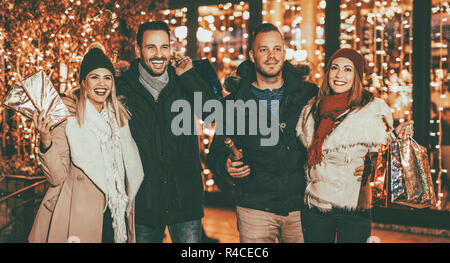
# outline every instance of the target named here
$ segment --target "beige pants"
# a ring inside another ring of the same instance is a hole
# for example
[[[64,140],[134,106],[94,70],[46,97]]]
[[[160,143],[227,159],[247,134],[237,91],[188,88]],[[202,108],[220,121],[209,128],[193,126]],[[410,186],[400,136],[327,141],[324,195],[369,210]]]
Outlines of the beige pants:
[[[277,239],[281,243],[302,243],[304,242],[301,224],[300,211],[291,212],[288,216],[281,216],[273,213],[237,206],[236,208],[239,234],[241,243],[275,243]]]

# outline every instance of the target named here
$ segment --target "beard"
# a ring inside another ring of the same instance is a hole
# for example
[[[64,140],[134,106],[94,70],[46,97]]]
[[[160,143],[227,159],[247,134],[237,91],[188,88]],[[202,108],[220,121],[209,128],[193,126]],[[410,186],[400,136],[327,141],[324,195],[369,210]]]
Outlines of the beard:
[[[264,70],[263,68],[259,66],[259,63],[255,63],[255,68],[257,72],[265,78],[273,78],[279,76],[282,70],[282,66],[275,72],[273,73],[265,71]],[[263,64],[268,63],[266,62],[262,64],[265,65]]]
[[[152,68],[147,65],[147,63],[151,64],[151,61],[154,60],[162,60],[165,64],[168,59],[164,57],[153,57],[149,59],[145,60],[145,57],[144,59],[141,53],[140,63],[145,69],[152,77],[159,77],[165,73],[163,72],[166,72],[168,65],[168,64],[164,66],[161,70],[161,72],[155,72]]]

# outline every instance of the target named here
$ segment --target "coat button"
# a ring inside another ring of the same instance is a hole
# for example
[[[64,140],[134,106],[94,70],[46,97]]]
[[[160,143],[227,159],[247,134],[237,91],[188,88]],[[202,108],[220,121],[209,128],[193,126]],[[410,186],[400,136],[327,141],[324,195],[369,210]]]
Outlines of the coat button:
[[[81,175],[78,175],[77,178],[78,181],[83,181],[84,179],[85,178]]]
[[[286,128],[286,123],[282,122],[284,123],[280,123],[280,129],[283,133],[284,131],[285,126]]]

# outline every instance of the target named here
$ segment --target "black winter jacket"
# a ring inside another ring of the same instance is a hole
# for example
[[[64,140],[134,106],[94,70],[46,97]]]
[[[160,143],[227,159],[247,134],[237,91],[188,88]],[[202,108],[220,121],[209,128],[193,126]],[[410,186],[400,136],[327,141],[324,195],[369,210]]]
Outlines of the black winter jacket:
[[[257,135],[242,135],[234,136],[216,135],[213,140],[208,159],[208,165],[215,175],[227,177],[235,182],[234,196],[236,205],[253,209],[266,211],[281,215],[286,215],[290,212],[300,210],[302,206],[305,186],[305,175],[303,167],[306,160],[306,150],[296,135],[295,128],[302,109],[306,104],[317,92],[317,85],[304,81],[303,74],[286,61],[283,66],[284,92],[283,97],[280,103],[279,126],[279,139],[277,144],[273,146],[261,146],[260,139],[264,136],[258,131]],[[257,79],[253,63],[245,60],[237,69],[238,78],[228,78],[225,83],[226,89],[231,93],[224,100],[241,100],[245,102],[249,100],[258,100],[251,90],[251,84]],[[237,147],[242,149],[246,164],[250,165],[251,175],[241,179],[232,179],[226,171],[225,166],[229,153],[224,144],[224,137],[229,137],[233,139]],[[250,117],[247,112],[245,117],[246,127],[248,127]]]
[[[196,135],[174,135],[171,129],[172,119],[180,113],[170,111],[174,101],[181,99],[188,101],[193,109],[193,96],[195,91],[202,92],[203,98],[207,99],[215,96],[194,68],[177,77],[173,67],[168,66],[169,84],[162,90],[156,102],[153,97],[139,81],[138,59],[131,64],[130,69],[119,77],[116,85],[118,94],[125,96],[125,104],[132,116],[129,124],[132,135],[138,147],[143,165],[145,175],[144,180],[136,197],[135,210],[136,223],[151,226],[157,226],[203,218],[203,187],[199,157],[198,140]],[[191,126],[195,126],[192,112],[191,117]]]

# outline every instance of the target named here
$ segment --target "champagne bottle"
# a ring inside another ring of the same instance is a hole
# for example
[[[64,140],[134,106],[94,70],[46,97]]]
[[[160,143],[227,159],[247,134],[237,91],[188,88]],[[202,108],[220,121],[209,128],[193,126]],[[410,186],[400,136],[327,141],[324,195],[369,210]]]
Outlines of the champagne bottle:
[[[233,140],[230,138],[226,138],[224,142],[226,146],[230,149],[231,153],[231,157],[230,157],[233,162],[239,161],[243,159],[243,155],[242,152],[239,151],[234,144]]]
[[[236,162],[238,161],[243,162],[243,164],[239,166],[235,167],[237,168],[240,168],[246,165],[248,165],[248,163],[246,163],[246,161],[242,152],[238,150],[234,144],[233,140],[230,138],[226,138],[225,141],[225,145],[229,148],[231,153],[230,158],[232,162]],[[246,177],[239,179],[242,180],[248,177],[247,175]],[[249,166],[251,169],[250,165]]]

